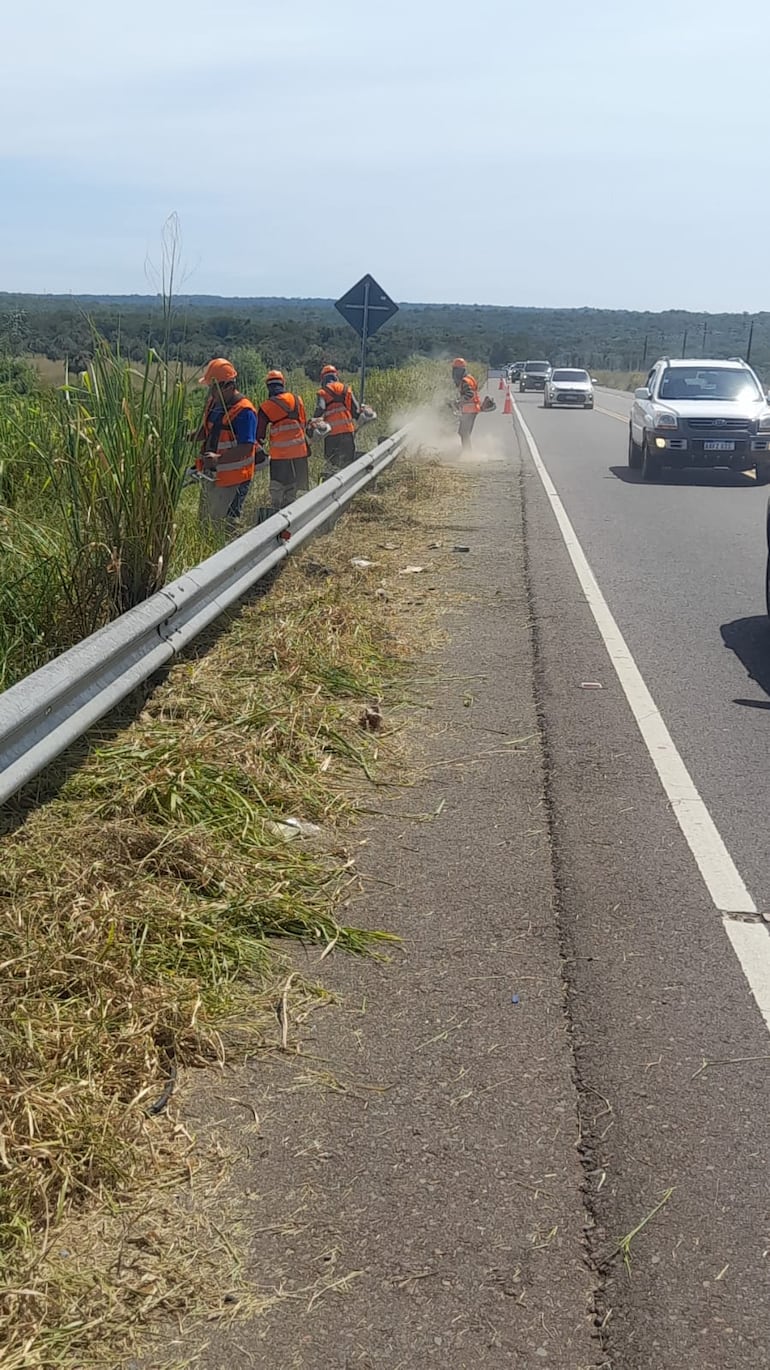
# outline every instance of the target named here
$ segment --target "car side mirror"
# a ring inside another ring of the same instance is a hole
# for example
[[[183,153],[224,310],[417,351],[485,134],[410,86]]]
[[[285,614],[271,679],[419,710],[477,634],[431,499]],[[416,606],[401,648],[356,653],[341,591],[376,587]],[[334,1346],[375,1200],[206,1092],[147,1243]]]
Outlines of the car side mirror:
[[[594,385],[598,384],[598,383],[597,379],[592,377],[591,380],[591,384],[595,384]]]
[[[634,392],[634,398],[638,400],[648,400],[652,397],[649,389],[645,386],[637,388]]]

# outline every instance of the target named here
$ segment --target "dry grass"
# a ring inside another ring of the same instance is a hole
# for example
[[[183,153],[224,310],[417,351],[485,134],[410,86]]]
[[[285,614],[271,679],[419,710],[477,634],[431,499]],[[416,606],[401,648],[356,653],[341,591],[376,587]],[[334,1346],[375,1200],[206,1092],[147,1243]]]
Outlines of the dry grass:
[[[592,373],[600,385],[619,390],[631,392],[645,383],[647,372],[628,372],[596,371]]]
[[[401,696],[405,664],[425,640],[432,610],[411,577],[397,574],[418,553],[426,559],[426,502],[460,480],[431,465],[402,463],[326,538],[286,565],[269,593],[252,597],[223,632],[174,669],[135,722],[98,744],[45,805],[33,809],[4,838],[0,882],[0,1271],[0,1368],[125,1366],[128,1346],[160,1317],[228,1316],[249,1295],[239,1280],[238,1253],[215,1225],[221,1158],[200,1155],[165,1105],[181,1069],[223,1059],[229,1050],[280,1050],[288,1028],[327,999],[315,973],[291,978],[277,938],[301,939],[310,948],[376,952],[387,947],[387,934],[358,931],[342,921],[346,897],[357,878],[344,841],[363,794],[395,775],[400,737],[387,716]],[[317,825],[320,832],[288,842],[279,824],[290,817]],[[362,711],[376,702],[384,718],[373,732],[361,726]],[[365,572],[349,564],[354,554],[379,564]],[[198,1202],[179,1202],[194,1187]]]

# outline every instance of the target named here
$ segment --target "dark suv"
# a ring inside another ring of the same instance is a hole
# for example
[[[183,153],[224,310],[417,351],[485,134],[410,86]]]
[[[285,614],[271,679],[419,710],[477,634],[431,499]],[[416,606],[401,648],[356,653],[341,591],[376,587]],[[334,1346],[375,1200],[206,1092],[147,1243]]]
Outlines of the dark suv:
[[[552,368],[548,361],[535,361],[526,361],[519,377],[519,391],[535,390],[544,391],[547,380]]]

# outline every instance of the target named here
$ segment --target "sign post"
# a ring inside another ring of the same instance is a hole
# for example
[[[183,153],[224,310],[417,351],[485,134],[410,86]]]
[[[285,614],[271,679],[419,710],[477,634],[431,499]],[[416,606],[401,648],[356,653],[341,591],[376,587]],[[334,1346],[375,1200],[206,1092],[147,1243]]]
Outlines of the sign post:
[[[398,311],[398,306],[386,293],[371,275],[367,274],[342,297],[335,304],[335,308],[357,332],[361,340],[360,390],[359,399],[360,403],[364,403],[366,374],[366,352],[368,340]]]
[[[361,356],[359,396],[361,405],[364,401],[366,372],[366,350],[369,331],[369,312],[370,282],[366,279],[364,290],[364,298],[362,314]]]

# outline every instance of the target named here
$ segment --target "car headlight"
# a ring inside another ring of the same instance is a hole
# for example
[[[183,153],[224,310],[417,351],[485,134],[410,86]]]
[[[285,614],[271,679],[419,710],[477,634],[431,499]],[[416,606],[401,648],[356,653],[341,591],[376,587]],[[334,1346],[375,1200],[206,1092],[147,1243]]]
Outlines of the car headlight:
[[[769,412],[761,418],[758,424],[758,432],[770,432],[770,412]]]
[[[675,414],[668,412],[659,412],[654,415],[654,426],[659,429],[676,429],[678,425],[678,420]]]

